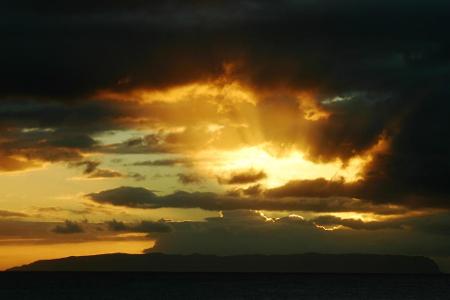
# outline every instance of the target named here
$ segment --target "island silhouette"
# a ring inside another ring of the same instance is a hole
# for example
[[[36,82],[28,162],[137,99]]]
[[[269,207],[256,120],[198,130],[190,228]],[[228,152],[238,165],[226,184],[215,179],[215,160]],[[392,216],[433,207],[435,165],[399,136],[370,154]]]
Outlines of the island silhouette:
[[[141,254],[130,254],[117,253],[88,256],[75,256],[57,259],[36,261],[30,264],[12,268],[7,271],[128,271],[165,272],[264,272],[287,273],[365,273],[420,274],[435,274],[440,273],[438,266],[431,258],[419,256],[360,254],[324,254],[312,253],[285,255],[244,255],[222,256],[197,254],[185,255],[177,255],[157,253]]]

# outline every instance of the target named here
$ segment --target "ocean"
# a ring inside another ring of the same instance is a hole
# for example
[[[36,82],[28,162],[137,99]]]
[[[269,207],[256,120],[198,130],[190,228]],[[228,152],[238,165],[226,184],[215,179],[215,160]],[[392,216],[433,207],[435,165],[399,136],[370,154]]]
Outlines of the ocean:
[[[19,273],[13,272],[2,272],[0,276],[0,299],[154,299],[404,299],[450,299],[450,275],[399,275],[335,274],[258,273],[171,273],[123,272],[70,272],[66,273],[54,272]]]

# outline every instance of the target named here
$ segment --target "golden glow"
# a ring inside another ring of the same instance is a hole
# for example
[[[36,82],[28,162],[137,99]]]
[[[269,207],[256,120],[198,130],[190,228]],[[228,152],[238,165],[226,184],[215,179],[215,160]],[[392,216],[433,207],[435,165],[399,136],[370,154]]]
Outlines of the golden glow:
[[[330,114],[316,99],[313,91],[280,91],[281,95],[287,94],[286,99],[292,99],[298,104],[298,111],[292,110],[290,106],[275,105],[273,100],[264,102],[273,95],[260,94],[225,76],[216,80],[194,83],[162,90],[135,90],[125,95],[103,92],[102,97],[116,100],[131,99],[143,104],[162,103],[172,105],[170,110],[166,111],[159,106],[149,112],[149,116],[157,110],[161,109],[156,118],[163,116],[165,121],[170,121],[163,125],[164,132],[174,132],[170,137],[176,147],[176,142],[183,143],[181,148],[173,148],[177,151],[189,153],[189,157],[194,157],[198,173],[213,179],[251,170],[265,172],[268,177],[259,181],[268,188],[276,187],[293,180],[324,178],[330,180],[344,179],[345,182],[354,182],[361,179],[362,170],[372,158],[373,154],[385,148],[386,140],[381,138],[379,143],[363,155],[354,157],[345,163],[339,160],[325,163],[317,163],[307,160],[300,149],[307,149],[307,145],[295,145],[304,122],[319,122],[328,118]],[[211,114],[215,114],[214,121],[207,119]],[[190,106],[173,106],[189,102]],[[175,132],[174,128],[183,129]],[[267,126],[271,123],[277,124],[273,126]],[[268,140],[279,140],[269,143]],[[284,96],[280,96],[281,101]]]
[[[145,237],[149,235],[146,233],[134,232],[130,232],[128,233],[122,233],[112,236],[115,237],[120,238],[124,238],[141,237]]]
[[[335,212],[326,213],[326,215],[331,215],[343,219],[351,219],[360,220],[364,222],[379,222],[392,220],[412,217],[416,217],[429,215],[439,213],[445,210],[433,209],[419,209],[417,210],[408,210],[407,212],[403,212],[398,214],[388,214],[386,215],[367,212],[368,213],[350,212]],[[394,208],[401,208],[401,206],[395,205],[386,205],[386,207]]]
[[[381,216],[376,214],[370,213],[347,212],[339,212],[337,213],[328,213],[325,215],[329,215],[337,217],[343,219],[351,219],[358,220],[358,219],[364,222],[369,222],[386,220]]]
[[[298,100],[299,108],[302,112],[303,110],[304,117],[306,120],[311,121],[317,121],[328,118],[331,114],[325,110],[318,105],[311,92],[303,92],[298,95]]]
[[[288,217],[290,218],[304,220],[304,218],[300,215],[294,214],[290,214]]]
[[[343,228],[343,226],[342,225],[330,226],[325,226],[314,224],[317,228],[327,231],[332,231],[337,230]]]
[[[274,222],[274,219],[267,216],[261,211],[256,211],[261,217],[265,219],[266,222]]]
[[[44,168],[50,164],[41,161],[28,159],[22,156],[14,155],[7,157],[0,157],[0,174],[4,174],[8,175],[15,174],[19,174],[21,173]]]
[[[230,104],[235,103],[256,103],[255,96],[247,89],[237,82],[229,82],[213,81],[211,82],[194,83],[164,90],[135,90],[126,94],[113,92],[114,91],[102,91],[97,96],[105,99],[116,100],[132,100],[147,103],[157,102],[174,103],[184,101],[192,101],[198,99],[209,101],[226,102]]]
[[[372,158],[374,153],[383,147],[384,139],[380,139],[380,143],[363,155],[354,157],[344,164],[341,160],[324,163],[317,163],[307,160],[300,149],[308,149],[307,145],[296,145],[297,138],[302,135],[303,122],[318,122],[328,118],[330,114],[316,99],[313,91],[280,91],[280,102],[286,93],[288,101],[296,101],[298,109],[297,111],[288,105],[274,105],[274,100],[266,101],[273,95],[260,94],[229,78],[227,78],[234,66],[224,66],[225,75],[216,80],[194,83],[162,90],[136,90],[126,93],[101,92],[102,97],[115,100],[131,99],[144,104],[161,103],[167,106],[156,106],[149,110],[149,121],[160,118],[164,119],[160,125],[166,134],[170,133],[170,142],[175,152],[185,152],[196,161],[197,170],[206,177],[212,178],[229,176],[234,173],[243,172],[250,170],[264,171],[268,176],[260,182],[269,188],[280,186],[292,180],[324,178],[330,180],[343,179],[347,182],[353,182],[361,179],[362,170]],[[211,115],[215,115],[213,119],[208,119]],[[273,122],[274,126],[267,126]]]
[[[306,160],[301,152],[294,150],[288,153],[284,153],[279,155],[273,154],[269,151],[267,146],[261,146],[244,148],[233,151],[225,151],[221,152],[213,151],[205,151],[198,154],[200,161],[206,161],[201,165],[202,171],[213,175],[226,176],[233,172],[253,170],[263,171],[267,174],[267,178],[261,180],[261,183],[270,188],[282,185],[292,180],[301,179],[308,179],[325,178],[331,180],[342,177],[347,182],[352,182],[358,180],[366,161],[361,158],[353,158],[345,167],[342,162],[338,161],[330,163],[316,163]]]

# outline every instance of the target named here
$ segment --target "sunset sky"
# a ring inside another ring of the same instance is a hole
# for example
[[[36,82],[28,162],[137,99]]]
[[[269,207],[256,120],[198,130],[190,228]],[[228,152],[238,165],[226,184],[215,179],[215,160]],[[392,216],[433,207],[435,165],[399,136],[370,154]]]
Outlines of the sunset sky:
[[[146,252],[219,254],[364,253],[422,255],[433,257],[443,270],[450,270],[450,19],[449,1],[381,0],[309,0],[177,1],[112,0],[92,1],[8,0],[0,2],[1,65],[0,86],[0,269],[48,258],[116,252],[139,253]]]

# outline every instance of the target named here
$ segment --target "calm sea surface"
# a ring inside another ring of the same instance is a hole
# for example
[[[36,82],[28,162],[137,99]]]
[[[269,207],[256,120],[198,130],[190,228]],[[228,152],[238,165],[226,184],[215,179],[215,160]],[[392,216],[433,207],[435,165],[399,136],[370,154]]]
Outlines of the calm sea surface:
[[[310,274],[238,273],[100,273],[6,273],[0,273],[0,299],[160,299],[405,299],[450,299],[450,275],[356,275]]]

